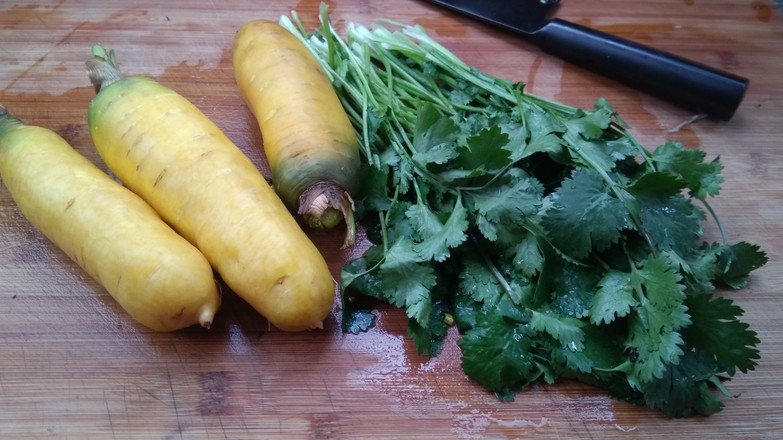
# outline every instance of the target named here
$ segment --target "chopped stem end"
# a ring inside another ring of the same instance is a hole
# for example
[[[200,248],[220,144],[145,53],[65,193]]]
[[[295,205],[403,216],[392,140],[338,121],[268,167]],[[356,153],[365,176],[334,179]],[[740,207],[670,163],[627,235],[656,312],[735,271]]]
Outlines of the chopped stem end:
[[[299,205],[298,212],[309,226],[318,229],[331,229],[344,222],[346,226],[346,233],[342,247],[344,249],[352,246],[355,242],[354,202],[349,193],[337,184],[330,182],[318,182],[303,192],[299,199]]]

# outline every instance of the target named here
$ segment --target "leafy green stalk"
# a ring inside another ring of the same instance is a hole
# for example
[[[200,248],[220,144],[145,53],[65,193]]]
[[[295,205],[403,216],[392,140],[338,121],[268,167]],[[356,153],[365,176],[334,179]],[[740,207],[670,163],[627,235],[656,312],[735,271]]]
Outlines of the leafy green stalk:
[[[461,333],[462,366],[467,376],[506,399],[538,379],[551,383],[562,377],[575,378],[602,388],[615,397],[653,408],[673,417],[712,413],[723,407],[719,396],[727,394],[725,384],[735,373],[752,371],[758,359],[757,336],[741,319],[742,310],[725,297],[714,296],[719,284],[738,289],[745,286],[749,273],[767,263],[766,255],[756,246],[743,242],[732,244],[706,198],[719,194],[722,166],[718,160],[707,161],[705,153],[670,141],[650,151],[642,147],[606,100],[598,99],[593,109],[580,109],[525,92],[524,85],[497,78],[469,66],[419,28],[381,19],[373,29],[349,22],[342,37],[329,22],[327,6],[321,5],[321,26],[308,35],[295,13],[280,20],[319,60],[339,95],[359,137],[364,161],[359,194],[355,195],[358,219],[372,244],[363,256],[347,263],[342,271],[343,329],[354,334],[374,325],[367,298],[386,302],[405,311],[409,319],[408,332],[419,352],[435,355],[441,347],[447,323],[455,323]],[[701,223],[707,216],[693,201],[700,201],[721,231],[721,243],[704,243]]]

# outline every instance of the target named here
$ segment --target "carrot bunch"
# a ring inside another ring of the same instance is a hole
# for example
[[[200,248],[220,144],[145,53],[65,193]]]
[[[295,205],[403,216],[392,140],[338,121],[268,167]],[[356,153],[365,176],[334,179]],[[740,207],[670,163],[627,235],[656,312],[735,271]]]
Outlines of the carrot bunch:
[[[265,153],[271,167],[274,190],[251,160],[190,101],[166,86],[143,76],[123,77],[112,51],[96,45],[86,68],[97,93],[87,110],[89,134],[100,156],[120,184],[80,154],[51,130],[25,125],[1,110],[0,115],[0,174],[23,214],[61,249],[94,277],[136,321],[156,331],[172,331],[197,323],[208,328],[221,304],[213,269],[230,288],[280,330],[297,331],[319,327],[333,307],[336,286],[324,258],[293,216],[300,213],[309,226],[328,229],[346,223],[345,248],[355,242],[352,195],[359,168],[358,144],[354,131],[329,81],[305,45],[278,24],[258,19],[239,29],[234,46],[234,62],[239,90],[258,120],[262,133]]]
[[[335,287],[325,260],[249,158],[211,121],[193,104],[173,90],[145,77],[121,77],[112,53],[97,45],[87,68],[97,93],[88,109],[88,124],[91,137],[100,155],[112,171],[125,185],[144,199],[171,225],[202,252],[230,288],[280,329],[294,331],[320,326],[333,304]]]
[[[130,315],[144,325],[156,331],[172,331],[198,323],[208,328],[220,304],[220,299],[209,263],[198,250],[169,227],[151,207],[135,194],[115,181],[72,147],[61,137],[49,129],[23,124],[0,106],[0,176],[23,214],[31,223],[106,289]]]

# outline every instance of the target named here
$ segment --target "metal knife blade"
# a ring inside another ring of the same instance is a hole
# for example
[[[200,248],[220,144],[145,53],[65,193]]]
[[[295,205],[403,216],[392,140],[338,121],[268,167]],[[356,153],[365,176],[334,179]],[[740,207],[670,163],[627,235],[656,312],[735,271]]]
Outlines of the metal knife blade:
[[[559,3],[559,0],[501,1],[493,0],[427,0],[440,6],[477,19],[510,31],[527,35],[531,35],[542,28],[546,24],[546,20]]]
[[[530,40],[547,53],[645,92],[691,111],[722,120],[731,120],[742,100],[750,81],[746,78],[686,59],[682,57],[563,20],[550,17],[559,0],[426,0],[431,3],[474,18],[522,36]]]

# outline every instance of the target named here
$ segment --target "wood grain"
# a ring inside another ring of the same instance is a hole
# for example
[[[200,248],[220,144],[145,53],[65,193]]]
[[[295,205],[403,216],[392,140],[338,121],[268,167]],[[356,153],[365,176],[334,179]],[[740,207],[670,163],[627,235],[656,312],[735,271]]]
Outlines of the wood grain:
[[[725,165],[723,190],[713,203],[731,239],[760,243],[772,261],[752,277],[749,288],[732,296],[746,311],[746,319],[761,338],[762,359],[755,371],[732,380],[731,390],[742,397],[728,400],[723,411],[708,418],[668,420],[656,413],[619,402],[579,383],[535,386],[504,404],[463,377],[455,334],[451,332],[443,354],[431,360],[417,355],[407,336],[402,312],[380,306],[378,326],[362,336],[340,334],[338,306],[323,330],[292,335],[275,330],[229,291],[212,331],[194,328],[171,334],[154,334],[133,323],[101,288],[26,222],[3,185],[0,195],[0,439],[205,439],[528,438],[616,438],[649,439],[687,438],[774,439],[783,433],[783,340],[780,260],[782,251],[783,161],[780,128],[783,117],[783,17],[772,1],[653,0],[648,2],[565,0],[556,15],[749,77],[752,83],[741,108],[729,123],[704,120],[669,133],[691,114],[543,54],[529,43],[415,0],[336,0],[328,2],[339,28],[351,20],[370,25],[378,17],[419,24],[468,63],[499,76],[527,83],[530,92],[587,108],[600,96],[607,97],[643,144],[652,147],[672,138],[704,149],[710,157],[720,156]],[[259,132],[236,90],[230,60],[230,43],[236,29],[252,17],[275,18],[295,8],[309,27],[315,26],[318,1],[228,2],[65,0],[57,2],[4,2],[0,7],[0,103],[25,122],[54,129],[102,168],[86,129],[86,107],[94,94],[83,68],[93,42],[116,48],[124,73],[149,75],[175,89],[201,107],[266,174]],[[310,233],[337,277],[342,263],[363,250],[339,251],[340,234]],[[706,224],[707,235],[717,237],[715,226]]]

